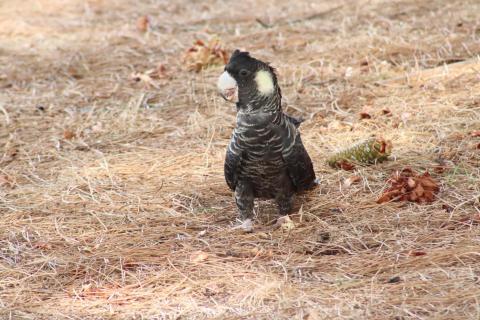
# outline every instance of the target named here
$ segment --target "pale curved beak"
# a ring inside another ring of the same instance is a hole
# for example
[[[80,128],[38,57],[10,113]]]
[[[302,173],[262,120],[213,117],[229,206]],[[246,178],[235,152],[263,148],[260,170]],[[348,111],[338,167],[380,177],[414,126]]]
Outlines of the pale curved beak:
[[[220,77],[219,77],[217,85],[220,95],[226,100],[234,103],[238,102],[238,86],[236,80],[226,71],[224,71]]]

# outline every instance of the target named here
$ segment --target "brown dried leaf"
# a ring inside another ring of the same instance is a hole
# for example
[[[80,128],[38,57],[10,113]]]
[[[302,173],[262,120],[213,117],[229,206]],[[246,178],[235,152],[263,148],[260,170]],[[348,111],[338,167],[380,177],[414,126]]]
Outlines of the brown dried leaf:
[[[169,77],[167,73],[167,69],[165,65],[161,63],[159,63],[156,68],[155,71],[156,71],[155,75],[159,78],[165,78]]]
[[[447,169],[446,167],[441,165],[438,165],[433,167],[434,172],[439,174],[444,173]]]
[[[149,17],[145,15],[138,18],[136,24],[137,30],[141,32],[147,32],[149,27],[150,21]]]
[[[422,201],[427,202],[433,202],[435,198],[435,196],[433,192],[431,191],[425,191],[422,198],[421,199]]]
[[[76,134],[72,131],[68,129],[65,129],[63,133],[63,138],[66,140],[73,140],[71,139],[75,138]]]
[[[418,184],[415,189],[414,189],[412,193],[416,194],[419,198],[423,196],[425,193],[425,191],[421,184]]]
[[[392,198],[391,194],[387,193],[385,193],[376,201],[379,205],[380,204],[391,201],[392,199]]]
[[[355,169],[355,165],[351,163],[344,160],[343,160],[338,163],[338,167],[339,167],[344,170],[349,171],[353,171]]]
[[[411,169],[410,168],[406,168],[399,172],[395,172],[389,180],[390,186],[377,201],[379,204],[390,201],[409,201],[421,203],[432,202],[435,200],[435,194],[439,191],[439,187],[436,181],[430,177],[429,173],[427,172],[420,176]]]
[[[423,251],[413,251],[413,250],[409,252],[409,255],[412,256],[422,256],[427,255],[427,253]]]
[[[433,179],[428,172],[426,172],[420,177],[416,179],[427,189],[429,189],[433,191],[437,191],[439,190],[439,186],[438,185]]]
[[[391,110],[387,109],[389,108],[385,108],[383,109],[382,110],[382,114],[387,116],[391,116],[392,114]]]
[[[188,49],[187,50],[184,56],[184,60],[187,65],[187,69],[193,71],[198,72],[203,69],[209,66],[213,65],[217,65],[226,64],[228,61],[228,56],[227,52],[223,47],[220,42],[219,38],[214,38],[207,43],[206,43],[201,40],[196,40],[193,45],[193,46]]]
[[[365,111],[361,111],[359,114],[360,119],[371,119],[372,117],[369,112]]]

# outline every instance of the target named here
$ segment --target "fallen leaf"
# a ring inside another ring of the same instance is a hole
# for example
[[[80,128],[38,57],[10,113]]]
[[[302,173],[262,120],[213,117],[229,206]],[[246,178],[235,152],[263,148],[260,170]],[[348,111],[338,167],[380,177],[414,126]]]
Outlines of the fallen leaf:
[[[161,79],[170,78],[170,76],[167,72],[167,69],[165,65],[161,63],[159,63],[155,68],[145,71],[144,74],[152,79]],[[140,76],[142,74],[138,73],[133,73],[132,76],[133,80],[138,81],[142,80]]]
[[[127,257],[128,258],[123,259],[122,268],[126,270],[133,270],[137,268],[139,264],[140,263],[138,263],[132,259]]]
[[[376,202],[379,204],[385,203],[390,201],[394,198],[391,193],[384,193]]]
[[[250,252],[251,256],[256,257],[265,257],[270,258],[273,256],[273,252],[271,249],[267,250],[263,248],[254,247],[254,248],[250,250]]]
[[[410,188],[414,188],[416,184],[415,180],[411,177],[409,177],[407,181],[407,183]]]
[[[138,31],[143,32],[149,31],[148,30],[149,27],[150,21],[149,17],[145,15],[138,18],[137,21],[136,26]]]
[[[167,78],[169,77],[167,73],[167,69],[165,65],[161,63],[159,63],[156,68],[155,71],[155,75],[159,78]]]
[[[338,162],[340,163],[338,164],[341,169],[348,171],[353,171],[355,169],[355,165],[352,164],[346,161],[340,161],[342,162]]]
[[[201,40],[196,40],[192,46],[186,52],[183,59],[187,66],[187,70],[198,72],[203,69],[213,65],[220,65],[228,63],[228,55],[226,51],[218,38],[215,37],[206,43]]]
[[[122,300],[118,301],[119,300],[115,301],[115,299],[122,295],[119,287],[114,285],[109,287],[101,287],[95,286],[91,283],[83,285],[79,291],[77,290],[76,294],[83,298],[104,299],[108,299],[110,303],[122,304]]]
[[[63,133],[63,135],[64,139],[69,140],[71,140],[76,136],[74,132],[70,130],[66,129],[65,129]]]
[[[360,112],[359,115],[360,119],[371,119],[372,117],[369,113],[365,112]]]
[[[385,108],[383,109],[382,110],[382,114],[387,116],[391,116],[392,114],[391,110],[387,109],[389,108]]]
[[[38,241],[33,243],[33,247],[36,249],[48,250],[52,248],[51,244],[47,242],[42,241]]]
[[[395,172],[388,181],[391,185],[381,196],[376,202],[379,204],[391,201],[408,201],[422,203],[429,203],[435,201],[435,194],[439,192],[439,187],[437,182],[432,178],[428,172],[421,175],[419,175],[410,168],[406,168],[399,172]]]
[[[443,204],[442,206],[442,210],[443,208],[447,213],[451,213],[452,212],[454,208],[451,206],[447,204]]]
[[[437,165],[433,167],[434,172],[439,174],[443,173],[448,169],[444,166],[440,165]]]
[[[344,180],[343,184],[344,188],[348,188],[353,184],[359,182],[361,179],[361,177],[354,175]]]
[[[480,137],[480,130],[476,130],[472,131],[470,135],[473,137]]]
[[[422,256],[427,255],[427,253],[423,251],[410,251],[409,254],[411,256]]]
[[[69,66],[67,69],[67,73],[73,78],[79,80],[77,79],[82,79],[84,76],[81,71],[73,66]]]
[[[13,147],[14,148],[9,148],[4,154],[1,160],[1,162],[10,162],[14,160],[18,154],[18,149]]]
[[[389,283],[397,283],[401,281],[402,279],[398,276],[396,276],[391,278],[386,282]]]
[[[147,88],[151,88],[152,87],[156,89],[160,89],[159,85],[149,74],[145,73],[133,73],[131,76],[132,80],[136,81],[137,82],[142,82]]]
[[[209,256],[208,253],[201,251],[197,251],[193,253],[192,254],[190,257],[190,261],[194,263],[197,263],[202,262],[208,259]]]

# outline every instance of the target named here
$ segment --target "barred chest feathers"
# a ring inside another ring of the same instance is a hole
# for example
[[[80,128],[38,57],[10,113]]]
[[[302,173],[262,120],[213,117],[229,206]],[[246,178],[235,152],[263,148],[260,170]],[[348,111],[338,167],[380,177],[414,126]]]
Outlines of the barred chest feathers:
[[[281,91],[278,85],[274,69],[267,64],[250,56],[247,52],[241,52],[236,50],[232,55],[217,83],[220,93],[225,100],[236,103],[237,107],[237,122],[229,145],[227,149],[224,168],[227,185],[235,192],[235,199],[242,220],[252,219],[254,199],[259,198],[274,199],[278,206],[280,214],[287,214],[291,211],[294,193],[300,191],[308,189],[314,186],[315,175],[310,158],[303,145],[298,131],[299,121],[284,114],[281,109]]]

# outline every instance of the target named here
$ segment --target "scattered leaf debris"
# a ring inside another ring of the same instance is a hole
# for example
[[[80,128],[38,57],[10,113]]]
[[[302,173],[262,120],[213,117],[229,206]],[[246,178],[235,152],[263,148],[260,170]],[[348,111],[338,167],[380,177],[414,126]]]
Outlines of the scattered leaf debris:
[[[187,69],[190,71],[200,72],[201,70],[214,65],[222,65],[228,63],[228,54],[226,50],[221,43],[219,38],[214,37],[206,43],[201,40],[196,40],[193,45],[186,52],[184,56],[184,60],[187,65]]]
[[[391,187],[387,189],[377,201],[379,204],[391,201],[407,201],[421,203],[430,203],[435,200],[435,196],[439,191],[438,183],[431,177],[428,171],[421,175],[419,175],[409,168],[406,168],[399,172],[397,170],[388,181],[391,185]]]

